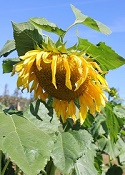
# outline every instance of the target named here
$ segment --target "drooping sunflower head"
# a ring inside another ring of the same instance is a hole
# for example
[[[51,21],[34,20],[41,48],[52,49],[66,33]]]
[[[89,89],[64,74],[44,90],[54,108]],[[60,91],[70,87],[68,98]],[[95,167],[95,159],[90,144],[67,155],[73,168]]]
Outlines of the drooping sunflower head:
[[[46,101],[49,96],[53,97],[53,106],[59,118],[61,117],[64,123],[69,116],[75,121],[79,118],[82,125],[86,117],[88,109],[93,116],[96,111],[100,112],[102,106],[105,106],[106,97],[103,90],[108,90],[108,86],[106,81],[101,74],[103,73],[97,63],[92,61],[87,57],[85,53],[75,52],[69,52],[63,47],[61,53],[61,49],[55,48],[49,50],[45,49],[46,48],[33,50],[27,52],[22,56],[20,57],[21,61],[14,66],[12,75],[16,72],[18,73],[18,77],[17,84],[18,88],[26,89],[30,92],[34,91],[34,95],[35,99],[41,99]],[[78,116],[76,113],[76,109],[75,100],[78,99],[80,108],[78,110]]]

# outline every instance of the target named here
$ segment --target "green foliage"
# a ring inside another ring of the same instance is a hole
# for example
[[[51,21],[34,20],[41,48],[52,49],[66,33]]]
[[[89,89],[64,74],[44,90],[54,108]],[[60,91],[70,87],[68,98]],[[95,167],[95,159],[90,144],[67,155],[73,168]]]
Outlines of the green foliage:
[[[14,34],[14,38],[16,46],[16,50],[17,50],[19,56],[24,55],[27,51],[32,50],[35,48],[35,45],[38,45],[42,43],[42,37],[39,32],[30,22],[18,23],[12,22],[13,30]]]
[[[97,61],[100,65],[102,69],[103,70],[105,71],[114,69],[119,67],[123,65],[124,63],[125,65],[125,59],[117,54],[117,53],[108,46],[103,42],[101,42],[96,45],[95,45],[91,43],[87,40],[82,38],[78,38],[79,43],[78,45],[78,49],[81,50],[85,50],[90,57]]]
[[[103,24],[81,13],[81,11],[72,5],[71,6],[76,18],[74,23],[70,26],[69,26],[67,30],[64,30],[60,28],[55,24],[48,21],[44,18],[31,18],[29,22],[18,23],[12,22],[14,38],[14,40],[8,40],[0,52],[0,56],[8,56],[12,51],[16,50],[18,54],[18,56],[24,55],[27,51],[32,50],[37,48],[41,49],[44,48],[46,41],[48,37],[44,34],[40,34],[40,29],[57,34],[59,38],[56,44],[53,43],[53,45],[58,45],[58,51],[63,50],[64,50],[63,54],[67,50],[64,48],[65,44],[63,40],[66,33],[67,32],[68,32],[71,27],[77,24],[81,24],[86,25],[89,27],[98,31],[105,34],[109,34],[111,33],[110,29]],[[125,59],[120,56],[113,50],[108,46],[105,43],[101,42],[99,44],[95,45],[91,43],[87,40],[82,38],[78,38],[78,46],[77,44],[74,46],[69,48],[68,51],[75,51],[73,50],[82,51],[86,51],[86,54],[99,63],[103,71],[111,70],[119,67],[125,64]],[[11,67],[16,63],[14,62],[13,62],[5,60],[3,67],[4,68],[4,72],[7,73],[11,71]]]
[[[3,60],[2,69],[3,67],[3,73],[7,73],[12,72],[13,68],[13,65],[17,64],[17,63],[21,60],[17,59],[11,58],[13,59],[9,59]]]
[[[106,121],[107,128],[108,128],[111,140],[115,141],[117,140],[117,136],[121,128],[121,125],[122,127],[124,123],[122,119],[123,118],[119,118],[114,114],[113,109],[114,106],[110,103],[107,103],[107,106],[105,107]]]
[[[30,104],[24,112],[24,117],[27,119],[42,130],[43,131],[48,134],[53,135],[57,132],[58,132],[58,128],[60,125],[59,121],[55,113],[53,113],[55,114],[50,116],[50,115],[48,114],[52,112],[48,110],[51,110],[48,106],[48,109],[46,107],[42,102],[41,100],[37,100]]]
[[[95,154],[95,149],[92,144],[92,138],[90,134],[86,131],[81,130],[77,131],[72,131],[60,133],[58,136],[57,142],[55,144],[54,149],[52,153],[52,157],[54,162],[54,165],[64,174],[70,174],[73,170],[73,172],[80,171],[81,166],[82,166],[82,168],[86,169],[89,163],[90,163],[94,170],[96,172],[95,168],[92,165],[94,161],[94,156],[92,156],[92,150]],[[81,161],[87,162],[85,163],[82,165],[79,165]],[[88,155],[90,151],[91,149],[91,156]],[[60,153],[57,152],[60,150]],[[84,171],[86,172],[85,169]],[[90,171],[92,172],[91,169]],[[69,141],[70,139],[70,143]]]
[[[71,4],[72,11],[73,11],[76,18],[76,19],[73,25],[80,24],[86,25],[87,26],[102,33],[106,34],[110,34],[111,32],[111,30],[105,25],[100,22],[89,17],[81,13],[81,11],[72,5]]]
[[[12,52],[15,50],[16,50],[15,41],[13,40],[8,40],[5,44],[0,52],[0,58],[2,56],[6,57],[7,56]]]
[[[41,171],[43,174],[47,172],[47,167],[52,170],[49,173],[54,175],[56,171],[58,171],[63,174],[66,175],[70,174],[75,175],[91,175],[91,174],[95,175],[99,174],[103,171],[101,167],[102,165],[102,152],[110,155],[111,160],[116,160],[119,156],[119,162],[124,164],[125,148],[125,144],[123,140],[120,136],[121,129],[124,124],[124,119],[122,114],[125,113],[124,108],[120,107],[120,104],[116,105],[112,102],[108,103],[106,107],[101,114],[96,117],[93,121],[89,115],[88,120],[86,126],[85,124],[79,129],[73,126],[68,129],[66,133],[64,129],[66,125],[60,123],[55,113],[50,106],[40,100],[37,100],[30,104],[30,106],[25,110],[21,116],[16,112],[11,110],[11,113],[5,113],[1,110],[0,139],[0,149],[9,156],[10,159],[20,167],[23,172],[27,175],[31,174],[36,175]],[[117,116],[117,108],[123,108]],[[116,124],[112,126],[112,121],[117,120]],[[49,164],[49,160],[53,162],[53,166]],[[107,173],[108,173],[112,170],[108,170]]]
[[[7,109],[2,105],[0,105],[0,157],[2,152],[6,156],[7,162],[11,160],[13,162],[27,175],[55,175],[56,173],[66,175],[100,175],[105,173],[108,175],[114,175],[114,171],[118,172],[120,175],[125,164],[125,127],[124,129],[125,121],[125,108],[121,103],[117,103],[116,100],[118,96],[117,91],[113,91],[113,93],[109,93],[109,101],[104,109],[99,114],[97,113],[95,119],[88,111],[87,118],[81,127],[78,120],[75,125],[69,118],[65,124],[59,121],[52,106],[52,99],[49,97],[47,102],[37,100],[30,104],[24,112],[11,109]],[[78,38],[78,44],[66,49],[65,44],[66,44],[63,40],[65,35],[69,30],[72,27],[77,24],[82,24],[87,26],[102,33],[107,34],[111,33],[110,29],[101,23],[81,13],[81,11],[73,6],[71,6],[76,18],[74,23],[65,30],[61,29],[55,24],[48,21],[44,18],[31,18],[29,22],[17,23],[12,22],[14,38],[14,40],[8,40],[5,44],[0,53],[0,57],[2,56],[7,57],[12,51],[16,50],[19,56],[23,55],[30,50],[37,49],[51,51],[57,53],[61,52],[67,54],[71,52],[77,53],[86,52],[86,56],[100,64],[102,70],[106,71],[114,69],[125,64],[125,59],[120,56],[106,44],[102,42],[96,45],[92,44],[87,40],[82,38]],[[7,59],[3,61],[3,73],[7,73],[12,71],[13,65],[17,63],[20,59]],[[59,36],[58,41],[54,43],[51,38],[42,33],[39,32],[40,29],[57,34]],[[105,166],[105,171],[102,167],[103,163],[103,154],[109,154],[109,167]],[[113,160],[117,160],[117,166],[113,166]],[[8,162],[1,172],[7,168]],[[77,107],[79,108],[78,101],[76,100]]]
[[[62,129],[58,129],[62,126],[54,113],[53,117],[48,115],[49,111],[42,102],[39,100],[32,103],[23,114],[23,116],[19,116],[15,114],[10,115],[1,111],[0,138],[0,148],[3,152],[8,154],[12,161],[16,163],[21,169],[24,173],[32,175],[38,174],[41,170],[45,172],[45,167],[47,162],[52,157],[55,167],[61,172],[66,175],[72,172],[81,171],[81,168],[84,168],[84,172],[88,175],[94,171],[96,175],[97,173],[94,165],[95,147],[92,142],[93,142],[93,138],[86,130],[82,130],[76,131],[70,130],[66,132]],[[87,171],[87,167],[91,162],[91,169]],[[80,164],[84,162],[83,166]],[[89,174],[86,173],[89,172]]]
[[[53,141],[51,137],[46,133],[44,131],[40,130],[38,126],[34,125],[35,124],[28,120],[23,117],[18,117],[20,116],[14,115],[10,116],[5,114],[1,111],[0,118],[1,118],[0,131],[0,148],[5,154],[6,152],[11,159],[11,160],[15,162],[25,173],[29,175],[33,175],[38,174],[40,170],[42,170],[49,159],[51,151],[53,147]]]
[[[87,150],[89,151],[79,159],[76,161],[75,168],[73,174],[74,175],[89,175],[93,174],[94,175],[98,175],[98,173],[93,163],[94,159],[95,154],[94,156],[95,151],[94,153],[92,148],[91,150]]]
[[[31,18],[30,21],[34,26],[42,29],[46,31],[54,33],[60,36],[63,36],[64,35],[66,31],[65,31],[60,28],[58,28],[58,26],[53,23],[52,23],[48,21],[44,18]]]

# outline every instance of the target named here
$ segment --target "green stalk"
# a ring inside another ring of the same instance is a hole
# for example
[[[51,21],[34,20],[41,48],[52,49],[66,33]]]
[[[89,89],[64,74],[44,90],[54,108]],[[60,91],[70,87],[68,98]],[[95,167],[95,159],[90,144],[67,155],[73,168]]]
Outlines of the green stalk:
[[[54,165],[52,158],[50,158],[50,160],[47,164],[46,171],[47,175],[55,175],[56,167]]]
[[[1,175],[2,169],[2,151],[0,149],[0,175]]]
[[[4,175],[7,168],[10,161],[10,159],[7,159],[6,163],[1,173],[1,175]]]

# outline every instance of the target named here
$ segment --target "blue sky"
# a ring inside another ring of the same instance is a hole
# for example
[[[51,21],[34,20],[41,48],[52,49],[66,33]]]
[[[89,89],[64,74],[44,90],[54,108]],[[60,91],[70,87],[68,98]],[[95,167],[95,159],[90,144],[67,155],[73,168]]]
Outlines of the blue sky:
[[[8,39],[13,39],[13,34],[12,30],[11,21],[18,22],[23,22],[28,20],[33,17],[43,17],[47,19],[47,20],[56,24],[63,29],[67,29],[69,25],[70,25],[74,22],[75,18],[70,6],[72,4],[81,10],[83,14],[87,15],[105,24],[112,30],[112,34],[108,36],[104,35],[89,28],[84,26],[78,25],[77,27],[79,32],[79,36],[84,38],[95,44],[101,41],[105,42],[108,45],[113,49],[120,55],[125,58],[125,9],[124,11],[125,5],[125,1],[123,0],[118,1],[110,0],[59,0],[61,1],[53,0],[45,0],[47,1],[39,0],[32,1],[26,0],[13,0],[9,1],[1,1],[0,12],[0,50]],[[110,87],[115,87],[119,92],[121,98],[125,99],[125,65],[119,68],[109,72],[106,78]],[[2,68],[1,66],[3,58],[1,58],[0,63],[0,95],[3,94],[5,84],[8,84],[9,90],[9,94],[12,95],[16,87],[16,82],[17,76],[10,77],[10,74],[2,74]],[[69,42],[70,46],[76,42],[76,27],[68,32],[65,39]],[[8,57],[17,57],[16,53],[13,54]],[[29,93],[28,95],[25,91],[23,95],[29,97]],[[108,54],[107,57],[108,60]]]

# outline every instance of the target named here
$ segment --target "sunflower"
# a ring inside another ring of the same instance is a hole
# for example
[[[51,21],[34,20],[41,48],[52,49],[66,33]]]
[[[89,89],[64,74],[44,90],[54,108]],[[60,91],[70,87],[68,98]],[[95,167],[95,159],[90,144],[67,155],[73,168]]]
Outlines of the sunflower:
[[[107,100],[104,90],[108,90],[108,85],[106,81],[101,74],[103,73],[98,64],[94,62],[82,52],[70,52],[66,51],[65,53],[61,52],[57,49],[49,51],[45,49],[37,49],[35,50],[31,50],[27,52],[22,56],[20,56],[20,62],[15,65],[13,69],[12,74],[18,73],[17,87],[22,89],[22,90],[26,89],[30,92],[34,91],[34,95],[35,99],[41,99],[45,101],[51,96],[53,100],[52,105],[56,112],[58,117],[61,117],[63,122],[67,122],[66,121],[68,117],[72,118],[75,124],[77,119],[80,119],[80,124],[83,124],[87,114],[88,110],[93,116],[96,112],[100,112],[101,108],[104,107]],[[79,104],[79,108],[75,105],[77,100]]]

